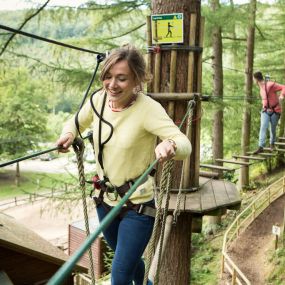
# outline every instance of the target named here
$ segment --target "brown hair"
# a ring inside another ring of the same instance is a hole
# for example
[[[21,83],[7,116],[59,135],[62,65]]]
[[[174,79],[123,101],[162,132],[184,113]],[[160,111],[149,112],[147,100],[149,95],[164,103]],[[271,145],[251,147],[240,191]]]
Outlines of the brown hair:
[[[262,73],[259,71],[258,71],[254,73],[253,76],[256,80],[261,81],[264,79]]]
[[[101,71],[100,80],[103,81],[109,71],[114,65],[120,61],[125,60],[127,61],[130,69],[134,75],[135,79],[135,81],[139,84],[148,80],[146,70],[146,66],[145,61],[141,53],[134,47],[130,45],[125,45],[121,47],[112,51],[109,56],[107,56],[103,63],[102,69]]]

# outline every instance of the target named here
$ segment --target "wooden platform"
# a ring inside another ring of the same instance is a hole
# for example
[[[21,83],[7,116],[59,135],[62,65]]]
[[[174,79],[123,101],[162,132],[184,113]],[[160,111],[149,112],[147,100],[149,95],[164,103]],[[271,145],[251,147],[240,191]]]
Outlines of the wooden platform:
[[[186,212],[190,212],[197,215],[214,215],[219,212],[216,210],[229,209],[239,209],[241,203],[241,199],[238,191],[235,184],[227,181],[221,180],[215,180],[207,178],[201,177],[199,183],[200,183],[201,189],[195,192],[183,192],[181,201],[180,206],[180,210]],[[174,210],[176,207],[177,194],[170,193],[169,211]]]

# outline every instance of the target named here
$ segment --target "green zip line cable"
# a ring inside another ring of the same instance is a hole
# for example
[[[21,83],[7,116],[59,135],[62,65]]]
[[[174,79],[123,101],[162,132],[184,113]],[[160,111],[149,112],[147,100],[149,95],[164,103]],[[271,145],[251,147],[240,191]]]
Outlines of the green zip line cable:
[[[52,285],[63,284],[60,282],[63,282],[67,276],[67,275],[71,273],[73,268],[77,262],[92,244],[102,231],[106,229],[111,222],[113,221],[114,217],[118,215],[122,207],[130,197],[135,191],[139,185],[143,182],[145,178],[152,170],[154,166],[158,163],[159,159],[156,159],[132,186],[122,199],[120,201],[117,206],[113,207],[112,209],[106,216],[95,231],[86,239],[80,247],[63,265],[54,275],[48,282],[47,285]]]

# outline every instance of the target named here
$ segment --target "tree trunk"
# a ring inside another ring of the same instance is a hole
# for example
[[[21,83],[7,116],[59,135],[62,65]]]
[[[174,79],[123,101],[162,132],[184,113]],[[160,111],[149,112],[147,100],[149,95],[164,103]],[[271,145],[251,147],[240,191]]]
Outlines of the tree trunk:
[[[247,41],[247,49],[245,72],[245,90],[244,109],[243,118],[242,133],[241,144],[242,154],[245,155],[249,151],[250,145],[250,140],[251,118],[252,89],[253,81],[253,70],[254,52],[255,30],[256,1],[257,0],[250,0],[250,10],[248,30]],[[245,166],[241,168],[240,175],[240,187],[243,188],[249,185],[249,166]]]
[[[282,109],[280,120],[279,137],[285,137],[285,99],[281,101],[281,105]],[[278,153],[277,162],[277,167],[281,167],[285,162],[284,157],[284,153],[280,152]],[[284,140],[280,141],[283,142],[284,142]]]
[[[20,184],[20,171],[19,162],[17,162],[16,165],[15,181],[15,185],[18,187]]]
[[[212,32],[212,39],[213,57],[213,61],[212,65],[213,69],[213,96],[222,99],[223,97],[223,70],[222,65],[223,67],[222,52],[222,45],[221,26],[214,26]],[[216,165],[220,165],[222,164],[215,161],[218,158],[223,158],[223,113],[222,104],[220,105],[217,104],[214,111],[213,118],[212,146],[213,150],[213,159]],[[219,8],[219,0],[211,0],[211,7],[214,14]]]
[[[212,40],[213,58],[212,62],[213,74],[213,96],[222,99],[223,97],[223,67],[222,50],[223,52],[222,43],[222,31],[221,26],[217,25],[212,28]],[[223,165],[223,162],[217,162],[216,159],[223,158],[223,104],[216,103],[213,115],[212,143],[212,147],[213,159],[214,163],[218,165]],[[209,226],[210,231],[214,231],[217,224],[221,222],[221,214],[216,216],[212,216],[207,218]],[[220,7],[219,0],[211,0],[211,9],[214,14]],[[224,171],[218,170],[217,172],[222,176]],[[217,100],[218,103],[223,100]]]
[[[191,71],[192,80],[191,89],[189,91],[189,77],[188,70],[189,51],[185,50],[178,50],[176,55],[173,51],[167,51],[163,50],[159,55],[156,54],[152,55],[151,62],[152,66],[156,65],[152,71],[154,75],[154,83],[148,86],[150,91],[159,92],[197,92],[199,88],[198,79],[198,54],[194,53],[194,67]],[[159,284],[170,284],[181,285],[190,284],[191,236],[191,229],[192,217],[190,213],[183,212],[179,216],[176,226],[172,227],[164,258],[160,267]],[[189,46],[190,20],[190,14],[195,13],[197,17],[197,26],[195,32],[193,45],[199,46],[200,9],[200,1],[186,0],[177,1],[167,0],[152,0],[152,14],[183,13],[184,19],[183,25],[184,33],[184,46]],[[183,181],[183,188],[189,188],[197,183],[198,179],[197,167],[196,163],[200,164],[196,154],[199,153],[199,147],[195,142],[200,139],[199,135],[199,131],[193,136],[193,129],[200,124],[195,122],[194,126],[191,130],[191,141],[193,148],[193,152],[191,155],[190,163],[195,165],[195,175],[187,173],[190,178],[187,182]],[[187,102],[172,102],[167,106],[165,103],[164,107],[170,111],[169,113],[178,125],[186,112]],[[180,183],[182,163],[175,163],[175,168],[173,174],[173,188],[178,188]],[[173,56],[175,56],[176,67],[177,65],[175,80],[171,77],[170,70],[171,64],[174,60]],[[161,62],[161,66],[158,70],[157,62]],[[182,131],[186,132],[186,127]]]

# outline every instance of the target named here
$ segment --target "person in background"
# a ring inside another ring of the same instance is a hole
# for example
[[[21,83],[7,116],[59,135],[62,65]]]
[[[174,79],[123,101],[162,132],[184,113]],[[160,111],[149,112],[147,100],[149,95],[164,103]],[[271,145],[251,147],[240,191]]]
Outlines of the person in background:
[[[112,207],[116,206],[120,200],[133,184],[157,157],[161,163],[171,159],[182,160],[191,154],[191,145],[188,139],[173,122],[160,104],[142,92],[142,84],[147,81],[146,67],[143,57],[138,50],[131,46],[125,46],[111,52],[103,64],[100,77],[103,87],[100,91],[93,94],[76,116],[66,123],[56,145],[63,147],[61,151],[66,152],[76,136],[92,125],[94,146],[96,157],[97,186],[94,195],[98,217],[101,222]],[[155,185],[153,176],[149,175],[136,190],[127,202],[120,213],[103,233],[105,238],[110,246],[114,251],[114,257],[112,262],[111,279],[112,285],[142,285],[145,272],[145,268],[142,256],[151,236],[154,224],[155,210],[154,193]],[[161,142],[157,144],[157,137]],[[74,121],[77,116],[77,125]]]
[[[256,154],[263,152],[264,148],[266,144],[266,138],[267,130],[270,124],[270,148],[272,152],[274,149],[274,144],[276,140],[276,129],[281,113],[281,106],[278,98],[284,99],[285,95],[285,85],[282,85],[275,82],[270,81],[268,77],[264,78],[261,72],[259,71],[254,73],[253,78],[260,90],[260,94],[262,101],[261,121],[260,125],[259,140],[259,145],[258,149],[253,153]],[[280,96],[278,95],[280,91]]]

